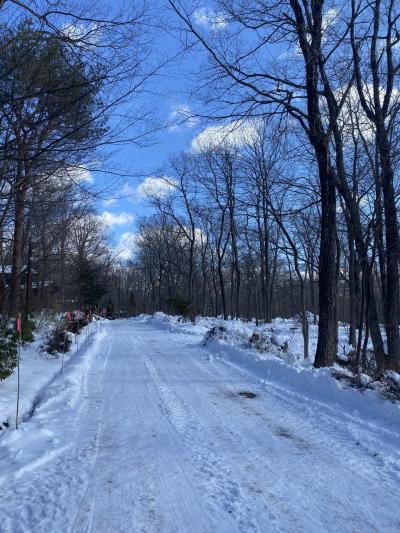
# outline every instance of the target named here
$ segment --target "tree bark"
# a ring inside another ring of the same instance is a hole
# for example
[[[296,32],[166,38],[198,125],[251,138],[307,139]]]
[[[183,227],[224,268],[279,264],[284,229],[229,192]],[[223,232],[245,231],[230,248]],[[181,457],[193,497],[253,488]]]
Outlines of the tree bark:
[[[22,256],[23,250],[24,222],[24,210],[28,188],[24,182],[23,177],[20,176],[15,198],[14,230],[13,233],[12,272],[10,292],[10,313],[14,314],[18,312],[20,307],[21,285]]]

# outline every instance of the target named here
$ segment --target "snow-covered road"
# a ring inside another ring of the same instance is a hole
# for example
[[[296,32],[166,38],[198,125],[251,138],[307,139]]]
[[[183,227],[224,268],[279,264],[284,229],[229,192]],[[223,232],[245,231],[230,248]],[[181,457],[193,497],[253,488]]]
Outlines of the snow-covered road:
[[[104,324],[92,347],[69,362],[63,376],[58,377],[19,432],[10,431],[4,445],[0,444],[0,532],[60,533],[65,531],[102,533],[161,532],[334,532],[400,532],[399,491],[399,446],[397,435],[340,413],[333,408],[282,389],[208,354],[194,338],[158,329],[152,322],[117,321]],[[243,390],[255,393],[257,397],[251,399],[239,395]]]

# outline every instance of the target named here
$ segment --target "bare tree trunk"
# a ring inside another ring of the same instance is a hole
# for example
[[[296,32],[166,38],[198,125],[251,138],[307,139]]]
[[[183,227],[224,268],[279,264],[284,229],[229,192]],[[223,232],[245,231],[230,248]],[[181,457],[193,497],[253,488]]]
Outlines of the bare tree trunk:
[[[337,268],[336,261],[337,257],[336,232],[336,189],[334,180],[329,171],[326,154],[320,153],[319,170],[321,189],[321,234],[319,268],[319,319],[318,340],[314,364],[316,367],[331,366],[337,357]]]
[[[400,240],[395,196],[393,163],[390,133],[396,121],[399,106],[390,106],[398,70],[397,60],[393,49],[397,42],[397,27],[396,20],[398,16],[395,6],[395,0],[384,3],[379,0],[372,1],[367,5],[372,12],[372,21],[368,35],[363,35],[363,40],[368,39],[370,45],[368,49],[369,56],[363,67],[368,66],[371,82],[369,86],[365,82],[365,72],[361,69],[360,40],[357,34],[358,27],[359,6],[356,1],[352,0],[352,22],[350,26],[350,36],[353,55],[354,73],[359,99],[364,112],[375,128],[375,139],[380,173],[376,171],[377,192],[382,185],[386,246],[386,293],[384,297],[384,314],[388,353],[386,367],[400,371],[400,338],[399,331],[400,289],[399,278]],[[382,40],[381,34],[385,35],[385,53],[382,53],[380,44]],[[383,58],[386,64],[382,63]]]
[[[350,230],[348,228],[347,236],[348,234],[349,260],[349,281],[348,279],[349,288],[349,344],[356,348],[357,342],[357,324],[359,316],[358,306],[359,307],[357,287],[358,281],[358,269],[356,256],[356,252],[354,248],[354,240]]]
[[[222,309],[224,320],[228,319],[227,307],[226,302],[226,297],[225,284],[223,271],[222,264],[222,259],[219,255],[218,258],[218,268],[217,266],[219,280],[221,297]]]
[[[20,304],[21,280],[22,259],[24,227],[24,210],[27,193],[27,189],[26,184],[22,183],[17,186],[17,190],[15,198],[14,228],[13,237],[12,272],[10,292],[10,313],[14,314],[19,310]],[[22,176],[19,180],[23,180]]]
[[[387,338],[388,354],[388,368],[400,370],[400,349],[399,320],[400,306],[399,299],[400,295],[399,278],[400,243],[395,194],[393,183],[393,172],[390,155],[390,148],[384,131],[385,127],[383,123],[377,133],[377,145],[380,157],[382,186],[384,201],[384,208],[386,227],[385,238],[386,236],[386,282],[387,288],[385,302],[385,326]]]

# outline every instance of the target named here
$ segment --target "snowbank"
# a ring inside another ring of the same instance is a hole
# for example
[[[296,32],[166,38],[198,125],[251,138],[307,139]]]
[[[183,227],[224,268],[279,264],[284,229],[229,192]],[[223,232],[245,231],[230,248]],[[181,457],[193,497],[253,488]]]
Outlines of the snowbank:
[[[244,369],[276,389],[280,389],[283,394],[291,394],[298,399],[298,403],[317,402],[325,409],[332,408],[332,412],[341,414],[342,418],[351,417],[400,433],[400,403],[390,401],[373,390],[357,390],[333,378],[329,368],[317,369],[312,367],[317,338],[317,326],[310,326],[310,359],[304,360],[302,354],[302,342],[301,327],[292,320],[275,318],[273,323],[257,327],[253,321],[249,323],[238,320],[224,320],[216,318],[197,318],[195,324],[183,322],[178,318],[160,313],[154,315],[142,315],[140,320],[152,322],[155,326],[175,333],[188,334],[195,337],[195,342],[210,352],[222,362]],[[264,352],[254,349],[250,341],[255,332],[261,332],[271,343],[265,342],[265,347],[273,346],[273,350]],[[346,328],[342,325],[338,334],[345,349]],[[286,352],[277,346],[286,347]]]
[[[49,332],[49,327],[43,327],[35,337],[35,341],[22,347],[20,365],[20,390],[19,419],[23,420],[33,409],[43,391],[61,371],[62,363],[66,368],[69,363],[86,345],[86,335],[92,336],[95,331],[96,324],[91,324],[87,333],[84,328],[79,336],[70,333],[72,341],[71,350],[63,355],[56,357],[42,353],[42,347]],[[17,368],[14,373],[5,380],[0,382],[0,437],[8,427],[15,427],[17,384]]]
[[[88,336],[88,343],[81,341],[65,360],[62,375],[60,371],[60,360],[42,360],[42,364],[38,367],[39,358],[35,364],[27,365],[28,356],[24,353],[25,361],[25,374],[21,373],[22,384],[24,383],[22,376],[28,381],[28,372],[36,367],[37,373],[32,375],[41,376],[31,388],[26,388],[22,396],[24,409],[20,421],[18,430],[4,431],[0,443],[0,453],[3,458],[3,468],[0,474],[0,482],[11,474],[18,479],[26,473],[42,465],[57,456],[63,453],[66,446],[62,439],[62,429],[65,423],[65,408],[75,413],[77,420],[82,407],[82,394],[87,392],[86,378],[93,359],[99,350],[99,343],[107,333],[96,324],[91,330]],[[13,409],[9,416],[15,422],[15,414]],[[48,425],[48,420],[52,420],[52,429]],[[87,339],[83,329],[82,339]],[[46,362],[51,364],[46,368]]]

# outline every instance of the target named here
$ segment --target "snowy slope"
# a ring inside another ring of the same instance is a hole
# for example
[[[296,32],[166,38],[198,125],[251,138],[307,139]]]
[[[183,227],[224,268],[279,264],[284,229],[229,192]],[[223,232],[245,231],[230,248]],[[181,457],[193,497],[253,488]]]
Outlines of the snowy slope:
[[[97,325],[94,323],[89,326],[88,332],[85,328],[80,335],[76,335],[70,334],[72,339],[71,350],[62,357],[47,356],[41,353],[41,347],[46,339],[44,333],[37,335],[34,342],[26,344],[21,347],[20,373],[20,397],[19,414],[20,418],[24,418],[31,410],[39,397],[41,392],[61,370],[61,366],[69,361],[86,343],[87,335],[91,337]],[[10,428],[15,426],[17,387],[17,370],[13,374],[3,381],[0,381],[0,434],[6,430],[8,425]]]
[[[361,392],[331,377],[331,369],[313,369],[314,356],[317,343],[318,327],[310,324],[310,355],[308,359],[303,359],[303,342],[300,324],[290,319],[275,318],[272,324],[266,324],[256,327],[255,322],[244,322],[240,320],[225,320],[218,318],[208,318],[198,317],[195,325],[189,322],[181,321],[180,317],[172,316],[160,312],[153,315],[143,315],[137,320],[150,321],[158,327],[172,333],[184,334],[196,338],[197,344],[206,345],[211,357],[217,357],[226,363],[236,365],[264,380],[272,380],[275,386],[281,385],[283,389],[306,396],[307,398],[341,407],[342,413],[350,413],[392,428],[400,428],[400,403],[389,402],[372,389],[366,389]],[[275,338],[280,344],[287,343],[288,351],[279,355],[253,349],[249,344],[249,339],[254,331],[260,331]],[[347,327],[342,325],[339,329],[339,346],[346,354],[351,348],[347,342],[348,333]],[[204,342],[209,331],[221,325],[226,331],[222,338]],[[400,379],[398,373],[395,378]]]
[[[105,323],[86,352],[82,351],[68,363],[62,376],[57,377],[42,396],[31,418],[23,423],[19,431],[9,430],[0,441],[0,531],[9,532],[193,532],[359,532],[396,532],[400,530],[398,495],[400,487],[400,450],[397,406],[374,395],[369,398],[377,405],[374,415],[354,410],[355,398],[369,399],[355,391],[343,391],[335,385],[337,396],[348,398],[348,409],[343,413],[345,402],[334,402],[333,392],[326,397],[315,389],[309,397],[306,388],[298,389],[272,366],[267,380],[263,370],[248,364],[248,353],[235,346],[200,346],[205,326],[176,326],[144,317],[140,319]],[[251,399],[238,395],[245,390],[257,396]],[[262,365],[273,361],[250,358]]]

